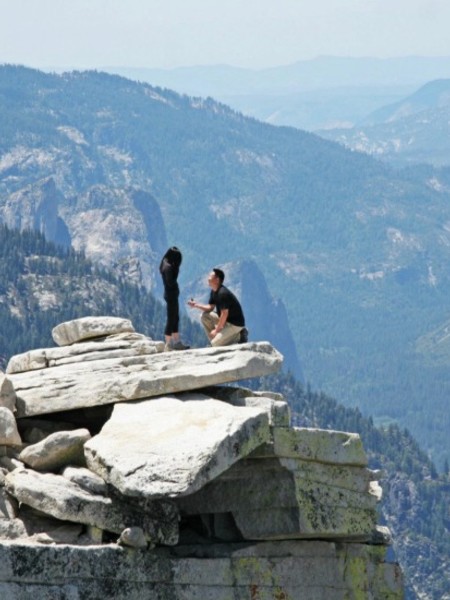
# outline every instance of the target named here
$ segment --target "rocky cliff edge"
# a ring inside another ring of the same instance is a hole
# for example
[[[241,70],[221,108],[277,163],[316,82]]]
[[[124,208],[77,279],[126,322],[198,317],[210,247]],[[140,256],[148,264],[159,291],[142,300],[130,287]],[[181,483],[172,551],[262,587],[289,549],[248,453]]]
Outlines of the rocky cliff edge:
[[[35,350],[12,357],[0,382],[0,597],[5,598],[153,598],[170,599],[298,599],[403,598],[402,576],[398,565],[385,560],[390,532],[378,526],[376,506],[381,496],[377,472],[371,471],[359,436],[354,433],[290,427],[289,407],[280,394],[252,391],[232,383],[277,372],[283,357],[267,342],[163,353],[163,344],[135,332],[130,320],[110,317],[87,317],[59,325],[52,331],[56,347]]]

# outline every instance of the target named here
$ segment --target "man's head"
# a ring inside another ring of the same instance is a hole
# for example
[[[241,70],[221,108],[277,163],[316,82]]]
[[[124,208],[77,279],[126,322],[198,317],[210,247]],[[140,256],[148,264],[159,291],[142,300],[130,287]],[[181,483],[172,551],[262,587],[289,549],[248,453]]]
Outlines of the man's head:
[[[224,272],[221,269],[217,268],[213,268],[208,277],[208,283],[209,287],[215,291],[222,285],[224,280],[225,276]]]

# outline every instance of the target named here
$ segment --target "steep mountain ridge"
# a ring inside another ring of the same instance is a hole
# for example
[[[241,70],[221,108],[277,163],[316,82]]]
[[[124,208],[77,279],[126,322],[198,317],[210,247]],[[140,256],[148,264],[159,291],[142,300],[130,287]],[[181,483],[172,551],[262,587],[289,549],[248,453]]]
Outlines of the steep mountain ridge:
[[[450,79],[439,79],[428,83],[412,94],[398,102],[385,106],[370,114],[353,128],[347,129],[334,129],[317,132],[325,138],[335,140],[352,149],[368,153],[396,165],[404,166],[412,164],[425,163],[440,167],[450,165],[449,153]]]
[[[390,122],[415,114],[428,109],[432,109],[444,107],[448,105],[450,101],[450,79],[438,79],[427,83],[412,94],[398,102],[384,107],[367,116],[359,125],[372,125]]]

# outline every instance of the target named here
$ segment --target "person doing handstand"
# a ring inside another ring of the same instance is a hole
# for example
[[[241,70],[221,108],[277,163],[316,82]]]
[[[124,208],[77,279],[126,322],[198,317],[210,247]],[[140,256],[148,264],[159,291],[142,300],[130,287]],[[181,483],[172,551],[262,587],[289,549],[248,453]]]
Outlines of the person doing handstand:
[[[225,276],[224,272],[218,268],[213,268],[208,277],[208,284],[211,289],[210,297],[207,304],[201,304],[192,299],[188,303],[189,306],[203,311],[201,321],[212,346],[223,346],[247,341],[248,333],[245,327],[245,320],[241,305],[235,295],[226,287],[223,284]]]

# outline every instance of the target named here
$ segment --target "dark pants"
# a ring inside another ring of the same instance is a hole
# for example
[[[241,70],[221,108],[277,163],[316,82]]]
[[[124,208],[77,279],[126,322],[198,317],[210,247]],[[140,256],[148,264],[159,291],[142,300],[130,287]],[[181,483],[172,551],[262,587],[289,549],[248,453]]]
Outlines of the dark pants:
[[[165,295],[164,298],[166,302],[167,314],[167,319],[164,333],[166,336],[170,336],[175,333],[178,333],[179,323],[179,309],[178,296],[173,297],[171,296]]]

